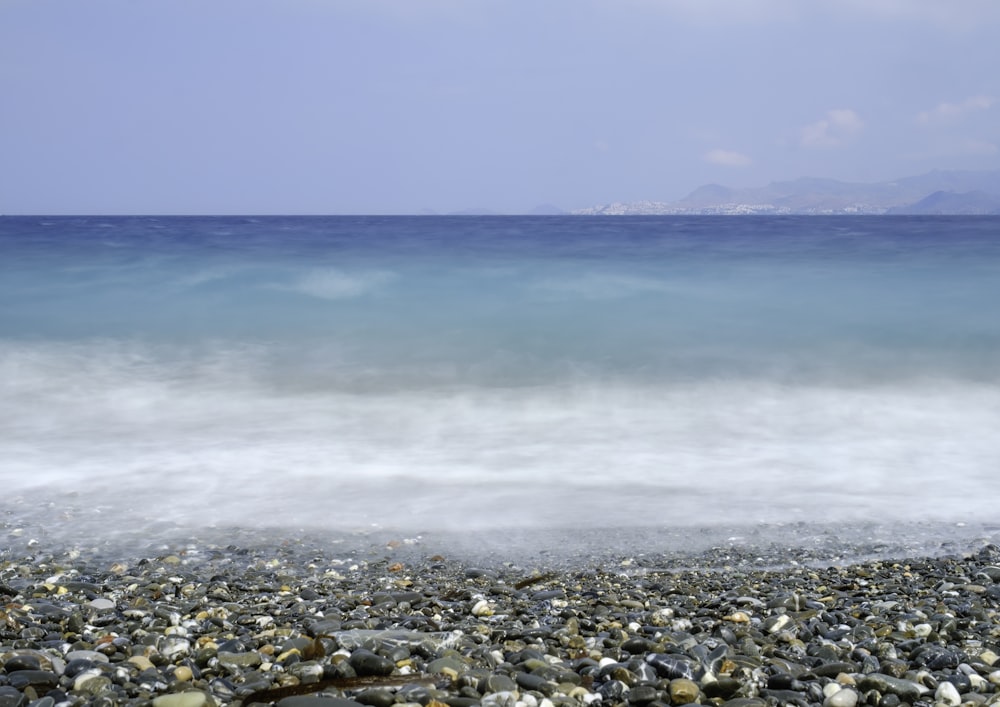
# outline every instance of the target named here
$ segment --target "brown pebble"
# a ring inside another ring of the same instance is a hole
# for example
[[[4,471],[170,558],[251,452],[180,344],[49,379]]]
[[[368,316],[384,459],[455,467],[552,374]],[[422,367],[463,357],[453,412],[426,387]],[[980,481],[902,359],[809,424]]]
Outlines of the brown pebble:
[[[670,681],[669,690],[671,701],[675,704],[688,704],[696,701],[699,694],[699,688],[697,684],[690,680],[682,678],[678,678]]]

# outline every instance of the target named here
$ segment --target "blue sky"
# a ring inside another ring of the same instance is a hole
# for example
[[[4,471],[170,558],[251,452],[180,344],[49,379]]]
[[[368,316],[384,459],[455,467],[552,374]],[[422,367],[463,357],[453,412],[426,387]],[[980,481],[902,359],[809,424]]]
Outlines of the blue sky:
[[[708,182],[747,187],[805,175],[871,182],[940,169],[997,169],[1000,163],[1000,4],[994,0],[81,0],[0,0],[0,213],[410,213],[485,208],[517,214],[546,202],[568,210],[619,200],[673,200]]]

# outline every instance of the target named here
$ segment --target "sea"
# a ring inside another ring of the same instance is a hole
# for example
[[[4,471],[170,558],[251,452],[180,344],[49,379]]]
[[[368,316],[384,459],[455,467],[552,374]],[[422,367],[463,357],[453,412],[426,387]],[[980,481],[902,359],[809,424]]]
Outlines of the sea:
[[[705,536],[732,543],[762,529],[784,539],[858,534],[882,543],[997,536],[1000,509],[1000,217],[779,216],[49,217],[3,216],[0,220],[0,507],[7,531],[16,534],[29,517],[37,527],[81,538],[142,536],[163,527],[200,528],[255,527],[279,534],[305,528],[360,533],[374,528],[409,539],[437,533],[544,544],[545,538],[588,537],[588,543]]]

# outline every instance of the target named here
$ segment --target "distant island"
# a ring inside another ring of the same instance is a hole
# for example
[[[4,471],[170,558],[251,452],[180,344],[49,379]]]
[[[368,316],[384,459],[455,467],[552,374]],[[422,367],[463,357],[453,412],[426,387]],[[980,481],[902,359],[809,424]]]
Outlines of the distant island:
[[[672,202],[646,201],[612,203],[571,212],[578,215],[737,215],[751,214],[772,215],[857,215],[861,214],[942,215],[1000,215],[1000,171],[956,171],[936,170],[923,175],[876,183],[851,183],[831,179],[807,178],[772,183],[763,187],[735,189],[715,184],[700,187],[682,199]]]

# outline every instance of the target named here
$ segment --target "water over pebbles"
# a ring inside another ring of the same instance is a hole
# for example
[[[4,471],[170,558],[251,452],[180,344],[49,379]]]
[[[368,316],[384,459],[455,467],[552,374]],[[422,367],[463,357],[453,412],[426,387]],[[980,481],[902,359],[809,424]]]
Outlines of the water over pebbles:
[[[827,562],[810,554],[766,557],[758,549],[709,548],[692,555],[596,555],[550,561],[537,554],[530,561],[451,554],[427,540],[374,541],[352,547],[321,538],[227,542],[224,537],[147,545],[140,553],[105,547],[60,547],[30,540],[8,526],[11,547],[0,555],[0,707],[75,705],[186,707],[275,701],[286,707],[412,706],[573,707],[586,705],[638,707],[695,703],[744,707],[767,705],[1000,705],[1000,548],[987,541],[959,552],[926,557]]]

